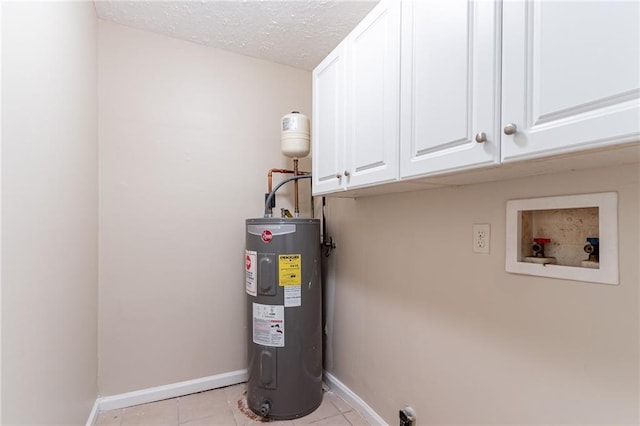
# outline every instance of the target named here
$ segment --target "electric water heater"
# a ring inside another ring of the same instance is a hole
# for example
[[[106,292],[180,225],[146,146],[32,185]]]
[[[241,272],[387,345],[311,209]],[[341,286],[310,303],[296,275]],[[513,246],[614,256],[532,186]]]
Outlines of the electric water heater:
[[[248,365],[247,404],[250,409],[261,416],[281,420],[297,418],[308,414],[316,409],[322,401],[322,368],[321,287],[320,274],[321,268],[320,221],[316,219],[290,218],[246,219],[246,251],[245,255],[248,332]]]

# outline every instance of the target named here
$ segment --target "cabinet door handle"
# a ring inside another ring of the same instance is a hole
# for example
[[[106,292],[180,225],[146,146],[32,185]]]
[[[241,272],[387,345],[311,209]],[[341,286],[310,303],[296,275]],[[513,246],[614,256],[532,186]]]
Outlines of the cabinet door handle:
[[[475,135],[475,141],[478,143],[483,143],[487,141],[487,137],[485,132],[480,132]]]
[[[350,175],[350,172],[347,170],[344,171],[344,176],[347,177],[351,176]]]
[[[505,135],[512,135],[516,133],[517,131],[517,125],[514,123],[510,123],[506,125],[503,130]]]
[[[342,177],[343,176],[339,173],[338,173],[334,176],[338,179],[341,179]]]

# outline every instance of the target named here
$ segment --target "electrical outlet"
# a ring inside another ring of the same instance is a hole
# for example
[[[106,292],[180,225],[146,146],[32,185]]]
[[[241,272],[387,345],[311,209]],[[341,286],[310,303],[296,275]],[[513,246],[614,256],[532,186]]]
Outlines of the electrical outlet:
[[[472,249],[473,253],[490,254],[490,224],[473,224],[473,244]]]
[[[412,407],[406,406],[399,411],[399,426],[415,426],[416,422],[416,416],[415,412]]]

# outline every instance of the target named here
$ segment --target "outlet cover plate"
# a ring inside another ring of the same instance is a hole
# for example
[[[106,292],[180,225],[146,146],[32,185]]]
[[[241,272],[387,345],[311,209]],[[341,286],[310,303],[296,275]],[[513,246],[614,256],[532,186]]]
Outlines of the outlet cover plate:
[[[472,240],[473,244],[472,249],[473,253],[488,254],[490,253],[490,224],[473,224],[473,238]]]

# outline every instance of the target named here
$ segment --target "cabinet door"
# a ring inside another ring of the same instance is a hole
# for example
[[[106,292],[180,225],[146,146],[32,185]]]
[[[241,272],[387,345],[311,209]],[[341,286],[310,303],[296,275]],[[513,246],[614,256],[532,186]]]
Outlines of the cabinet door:
[[[512,135],[502,135],[503,161],[509,161],[558,154],[640,140],[640,2],[636,1],[515,1],[504,3],[502,127],[516,125],[505,130]]]
[[[344,139],[344,58],[342,45],[340,45],[313,70],[313,112],[312,131],[313,153],[313,194],[317,195],[342,189],[342,180],[341,175],[344,169],[344,151],[343,147]]]
[[[396,0],[386,1],[382,0],[364,19],[345,40],[346,53],[348,60],[347,66],[346,133],[346,165],[344,174],[347,180],[346,187],[352,187],[384,182],[397,179],[398,164],[399,120],[399,112],[400,2]]]
[[[401,178],[499,163],[500,157],[499,101],[500,69],[500,2],[457,0],[404,0],[402,12],[401,166]]]

